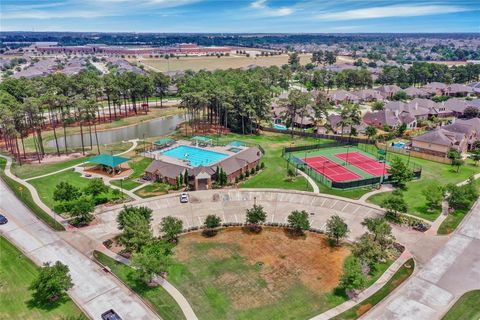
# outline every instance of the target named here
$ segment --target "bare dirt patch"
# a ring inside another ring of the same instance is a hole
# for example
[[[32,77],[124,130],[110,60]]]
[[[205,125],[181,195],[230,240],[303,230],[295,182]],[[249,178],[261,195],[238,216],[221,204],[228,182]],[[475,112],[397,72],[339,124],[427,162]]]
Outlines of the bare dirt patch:
[[[235,309],[239,310],[271,304],[281,299],[293,287],[301,285],[320,295],[330,292],[337,286],[341,275],[345,258],[351,253],[347,247],[333,248],[329,247],[324,236],[308,232],[306,237],[298,238],[290,238],[283,229],[275,228],[264,228],[260,234],[245,233],[241,228],[228,228],[219,232],[215,237],[207,238],[203,237],[200,232],[192,233],[181,237],[179,244],[175,249],[175,258],[180,262],[188,266],[190,272],[195,273],[191,267],[199,263],[211,264],[203,267],[214,269],[218,267],[214,277],[210,280],[219,288],[223,288]],[[203,276],[205,271],[200,272]]]

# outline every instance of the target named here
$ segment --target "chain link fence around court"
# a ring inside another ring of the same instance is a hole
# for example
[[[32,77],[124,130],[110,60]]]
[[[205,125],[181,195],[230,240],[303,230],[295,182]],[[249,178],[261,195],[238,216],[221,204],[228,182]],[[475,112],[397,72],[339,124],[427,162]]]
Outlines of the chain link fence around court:
[[[324,175],[318,172],[293,153],[302,151],[309,152],[323,149],[352,146],[384,161],[390,162],[396,154],[390,155],[389,153],[379,149],[375,145],[363,144],[359,143],[355,144],[351,144],[335,141],[334,142],[328,143],[309,145],[290,147],[283,148],[282,154],[285,159],[296,168],[306,173],[316,181],[332,188],[341,189],[351,189],[376,185],[379,185],[386,182],[389,182],[389,176],[385,175],[377,177],[365,178],[347,181],[333,181]],[[420,178],[422,169],[422,167],[412,161],[408,161],[408,167],[411,168],[415,178]]]

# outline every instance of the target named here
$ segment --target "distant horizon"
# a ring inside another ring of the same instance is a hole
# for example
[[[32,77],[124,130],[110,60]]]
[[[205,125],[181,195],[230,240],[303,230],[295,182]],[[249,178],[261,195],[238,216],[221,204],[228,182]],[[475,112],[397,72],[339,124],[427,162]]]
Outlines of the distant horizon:
[[[355,33],[480,33],[480,2],[475,0],[423,0],[413,2],[408,0],[377,0],[373,1],[359,0],[245,0],[238,1],[202,0],[58,0],[51,2],[36,0],[2,0],[0,16],[1,21],[0,32],[95,32],[118,33],[240,33],[248,34],[295,33],[330,33],[346,34]]]
[[[54,30],[50,31],[36,30],[31,31],[25,30],[0,30],[0,34],[3,33],[77,33],[108,34],[156,34],[175,35],[179,34],[196,35],[202,35],[209,34],[222,35],[226,34],[233,35],[353,35],[357,34],[364,35],[373,35],[378,34],[387,35],[391,34],[392,35],[404,34],[409,35],[420,35],[424,34],[427,35],[472,34],[476,34],[480,35],[480,32],[438,32],[177,32],[173,31],[169,32],[163,32],[147,31],[143,32],[127,31],[84,31],[80,30],[72,31],[59,31]]]

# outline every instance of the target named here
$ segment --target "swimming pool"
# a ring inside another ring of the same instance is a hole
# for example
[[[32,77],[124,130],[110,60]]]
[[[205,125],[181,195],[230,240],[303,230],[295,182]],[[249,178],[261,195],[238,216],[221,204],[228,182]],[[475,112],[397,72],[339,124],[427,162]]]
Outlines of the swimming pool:
[[[277,124],[273,124],[273,128],[280,130],[287,130],[287,127],[285,125]]]
[[[229,143],[228,142],[228,146],[239,147],[244,146],[244,143],[240,141],[235,140],[233,141]]]
[[[203,166],[207,166],[217,162],[229,156],[228,155],[221,153],[194,147],[181,145],[161,153],[163,155],[182,160],[188,160],[190,165],[194,167]]]
[[[391,145],[395,148],[403,149],[405,147],[405,143],[401,142],[396,142]]]

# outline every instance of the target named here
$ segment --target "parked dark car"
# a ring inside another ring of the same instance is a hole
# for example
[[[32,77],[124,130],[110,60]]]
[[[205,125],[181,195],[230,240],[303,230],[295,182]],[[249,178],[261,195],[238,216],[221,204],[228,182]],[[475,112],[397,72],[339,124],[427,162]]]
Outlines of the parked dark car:
[[[0,225],[6,224],[8,221],[8,219],[4,216],[0,214]]]
[[[122,319],[112,308],[101,315],[102,320],[122,320]]]

